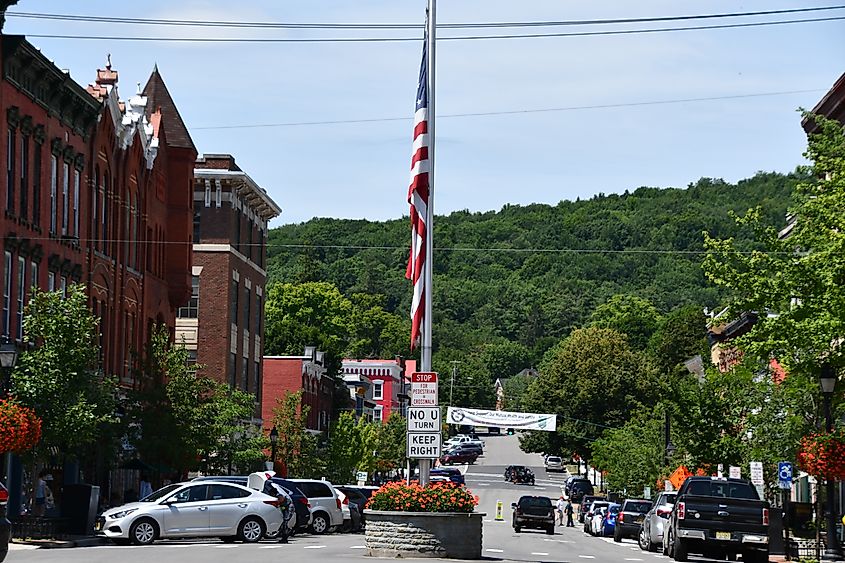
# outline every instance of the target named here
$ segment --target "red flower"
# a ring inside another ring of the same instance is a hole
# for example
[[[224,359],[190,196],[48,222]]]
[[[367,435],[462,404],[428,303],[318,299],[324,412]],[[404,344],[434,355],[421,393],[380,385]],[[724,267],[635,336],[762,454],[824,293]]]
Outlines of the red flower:
[[[4,429],[0,435],[0,454],[11,452],[20,453],[30,450],[37,444],[41,436],[41,421],[32,409],[18,404],[12,399],[0,400],[0,428]]]

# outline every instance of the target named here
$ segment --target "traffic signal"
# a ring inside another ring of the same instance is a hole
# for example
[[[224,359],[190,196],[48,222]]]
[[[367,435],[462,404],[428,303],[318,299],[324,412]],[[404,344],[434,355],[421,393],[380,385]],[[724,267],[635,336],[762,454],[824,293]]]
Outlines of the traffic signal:
[[[514,429],[512,428],[508,428],[507,431],[507,435],[514,435]]]

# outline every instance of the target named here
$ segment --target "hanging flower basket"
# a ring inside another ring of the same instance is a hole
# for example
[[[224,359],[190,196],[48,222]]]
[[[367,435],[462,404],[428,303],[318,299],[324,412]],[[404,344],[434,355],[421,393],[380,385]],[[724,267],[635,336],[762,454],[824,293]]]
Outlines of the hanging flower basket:
[[[0,400],[0,426],[3,430],[0,434],[0,454],[11,453],[21,453],[31,450],[40,440],[42,431],[41,427],[42,423],[33,410],[17,403],[12,399]]]
[[[845,480],[845,431],[839,429],[829,433],[818,433],[807,436],[802,439],[800,449],[797,455],[798,466],[811,475],[827,479],[840,480]]]

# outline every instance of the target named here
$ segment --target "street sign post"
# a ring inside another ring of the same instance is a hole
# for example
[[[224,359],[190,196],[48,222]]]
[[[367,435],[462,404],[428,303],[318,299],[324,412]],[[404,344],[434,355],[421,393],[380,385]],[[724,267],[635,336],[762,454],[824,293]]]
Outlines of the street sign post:
[[[780,489],[788,490],[792,488],[793,468],[792,463],[788,462],[779,462],[778,467],[778,483]]]
[[[729,477],[738,479],[741,478],[741,468],[736,466],[730,466],[729,469]]]
[[[438,382],[437,373],[429,372],[418,372],[412,374],[411,383],[411,406],[430,407],[436,407],[438,404]]]
[[[408,432],[439,432],[441,427],[440,418],[440,407],[410,407],[408,410]]]
[[[409,432],[407,435],[407,450],[409,458],[426,459],[436,459],[440,457],[441,439],[441,435],[439,431],[436,432]]]
[[[764,498],[764,485],[763,466],[762,462],[752,461],[750,465],[751,482],[756,488],[761,499]]]

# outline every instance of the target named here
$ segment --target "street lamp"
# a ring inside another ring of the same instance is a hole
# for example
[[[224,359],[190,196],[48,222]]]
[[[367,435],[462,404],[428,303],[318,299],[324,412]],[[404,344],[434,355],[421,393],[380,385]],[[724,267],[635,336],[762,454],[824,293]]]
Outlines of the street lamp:
[[[269,438],[271,445],[271,463],[273,464],[273,468],[275,468],[276,451],[277,441],[278,443],[279,434],[277,429],[274,425],[269,434]]]
[[[7,396],[11,389],[11,373],[16,363],[17,357],[17,347],[14,342],[9,341],[8,336],[3,336],[0,342],[0,367],[3,373],[3,384],[2,395]]]
[[[834,483],[832,479],[826,477],[826,517],[827,535],[826,548],[822,560],[837,561],[842,558],[843,554],[836,531],[836,520],[834,512]],[[831,409],[831,402],[836,383],[837,376],[833,368],[828,364],[824,364],[821,369],[820,382],[824,399],[824,408],[826,431],[831,434],[833,428]]]

